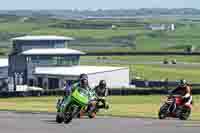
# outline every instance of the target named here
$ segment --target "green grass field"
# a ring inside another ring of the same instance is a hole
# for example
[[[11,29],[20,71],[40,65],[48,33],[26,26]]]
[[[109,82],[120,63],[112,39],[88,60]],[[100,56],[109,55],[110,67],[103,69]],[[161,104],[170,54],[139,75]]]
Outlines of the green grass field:
[[[156,61],[162,62],[165,60],[163,59],[168,59],[170,61],[174,59],[176,59],[178,63],[179,62],[189,62],[200,63],[200,56],[169,56],[171,55],[167,56],[141,56],[137,55],[139,56],[82,56],[81,59],[82,60],[96,60],[100,57],[101,59],[104,58],[108,59],[109,60],[113,60],[130,61],[132,62],[137,61],[135,62],[142,61],[149,61],[147,62]]]
[[[87,24],[115,24],[120,26],[116,29],[109,28],[105,29],[86,29],[82,28],[78,29],[76,28],[72,28],[68,29],[63,27],[53,27],[50,25],[59,25],[59,23],[69,23],[73,24],[78,22],[70,20],[46,19],[48,18],[40,19],[30,19],[22,22],[23,17],[8,17],[5,22],[4,17],[0,23],[0,33],[7,32],[17,34],[22,33],[20,34],[35,35],[55,35],[70,36],[76,38],[80,38],[84,39],[91,38],[95,40],[100,44],[106,41],[111,43],[113,38],[124,36],[134,35],[137,39],[135,41],[136,45],[133,49],[132,47],[123,49],[117,46],[112,50],[108,50],[98,49],[94,51],[99,52],[109,52],[124,51],[122,52],[131,51],[183,51],[186,46],[194,45],[198,50],[200,46],[199,41],[200,41],[200,37],[199,33],[200,29],[200,22],[192,23],[188,22],[181,19],[169,18],[166,19],[162,18],[155,19],[147,18],[143,19],[117,20],[80,20],[80,23]],[[154,24],[156,23],[174,23],[176,26],[176,30],[172,32],[173,31],[153,31],[144,29],[145,24]],[[79,44],[81,49],[85,49]],[[94,42],[88,42],[89,45]]]
[[[109,103],[111,104],[111,108],[107,111],[101,111],[100,114],[103,115],[119,116],[126,117],[150,117],[157,118],[157,114],[160,106],[164,100],[164,96],[154,95],[156,96],[152,96],[148,95],[150,96],[112,96],[108,98]],[[49,97],[32,97],[18,98],[0,99],[0,110],[8,110],[35,112],[56,112],[55,106],[56,102],[59,97],[56,97],[53,96]],[[194,97],[194,103],[193,111],[191,119],[194,120],[200,120],[200,96],[198,95]]]
[[[179,65],[181,66],[167,65],[134,65],[130,67],[133,73],[133,77],[135,75],[142,77],[143,79],[150,80],[165,80],[167,77],[170,80],[179,80],[183,78],[187,80],[188,82],[193,83],[199,83],[200,81],[199,76],[200,74],[199,67],[186,67]]]
[[[134,64],[136,65],[124,64],[110,63],[106,63],[101,60],[98,60],[97,57],[90,57],[84,56],[82,57],[81,58],[81,65],[85,65],[114,66],[119,66],[128,67],[130,71],[130,78],[133,79],[136,77],[141,77],[142,79],[149,80],[165,80],[167,77],[170,81],[179,80],[183,78],[184,78],[190,82],[191,83],[199,83],[200,81],[199,74],[200,76],[199,66],[186,65],[182,65],[178,64],[174,65],[170,64],[171,65],[158,64],[152,65],[154,64]],[[109,60],[114,61],[128,61],[132,62],[137,61],[135,62],[142,61],[147,61],[149,62],[154,61],[158,61],[162,62],[164,59],[168,59],[170,61],[176,58],[177,62],[194,62],[199,63],[200,59],[198,56],[113,56],[109,57],[105,57]],[[93,62],[88,62],[91,61]]]

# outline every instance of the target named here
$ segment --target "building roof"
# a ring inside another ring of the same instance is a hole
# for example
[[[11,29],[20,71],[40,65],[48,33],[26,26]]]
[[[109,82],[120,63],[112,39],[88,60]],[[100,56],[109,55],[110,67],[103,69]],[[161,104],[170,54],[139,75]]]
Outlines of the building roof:
[[[0,67],[8,67],[8,59],[6,58],[0,58]]]
[[[44,48],[46,49],[42,48],[41,49],[37,48],[39,49],[32,49],[22,52],[22,55],[28,55],[26,56],[31,55],[82,55],[86,53],[80,51],[67,48]]]
[[[46,36],[25,36],[13,38],[11,40],[13,41],[18,40],[22,40],[26,41],[29,40],[27,41],[34,40],[66,40],[64,41],[71,40],[75,40],[71,37],[69,37],[57,36],[48,35]]]
[[[116,67],[100,66],[73,66],[71,67],[36,67],[35,69],[35,73],[33,74],[40,75],[52,75],[69,76],[78,76],[83,73],[88,74],[92,74],[106,72],[114,71],[124,69],[129,69],[125,67]]]

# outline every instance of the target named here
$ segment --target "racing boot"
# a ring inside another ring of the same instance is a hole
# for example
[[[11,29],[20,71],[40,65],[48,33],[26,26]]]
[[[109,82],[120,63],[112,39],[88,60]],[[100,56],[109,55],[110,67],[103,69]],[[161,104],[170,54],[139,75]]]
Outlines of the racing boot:
[[[104,107],[107,111],[109,108],[109,103],[106,101],[105,100]]]
[[[92,113],[91,114],[91,118],[94,119],[96,118],[96,113],[94,112]]]
[[[106,111],[107,110],[109,109],[109,105],[107,103],[105,106]]]

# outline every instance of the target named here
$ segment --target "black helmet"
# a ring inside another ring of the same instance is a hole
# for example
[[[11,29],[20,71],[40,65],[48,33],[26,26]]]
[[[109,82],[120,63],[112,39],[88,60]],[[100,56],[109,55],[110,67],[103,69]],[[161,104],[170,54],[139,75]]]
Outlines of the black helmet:
[[[81,74],[79,78],[79,80],[85,80],[83,79],[88,80],[88,78],[87,74]]]
[[[106,81],[104,80],[100,80],[99,85],[100,88],[105,88],[106,86]]]

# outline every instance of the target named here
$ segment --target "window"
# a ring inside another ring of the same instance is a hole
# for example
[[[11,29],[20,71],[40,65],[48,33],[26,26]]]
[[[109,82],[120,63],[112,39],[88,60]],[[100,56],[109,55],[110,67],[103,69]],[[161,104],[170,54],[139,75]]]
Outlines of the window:
[[[72,59],[72,64],[74,65],[78,65],[78,60],[76,56],[73,56]]]
[[[65,65],[67,66],[78,65],[79,61],[79,57],[77,56],[52,56],[54,57],[50,56],[35,56],[31,57],[31,62],[34,64],[49,65]]]
[[[65,46],[65,45],[64,41],[56,40],[52,42],[54,44],[54,48],[64,48]]]
[[[56,48],[64,48],[65,46],[66,45],[62,43],[58,43],[53,46]]]

